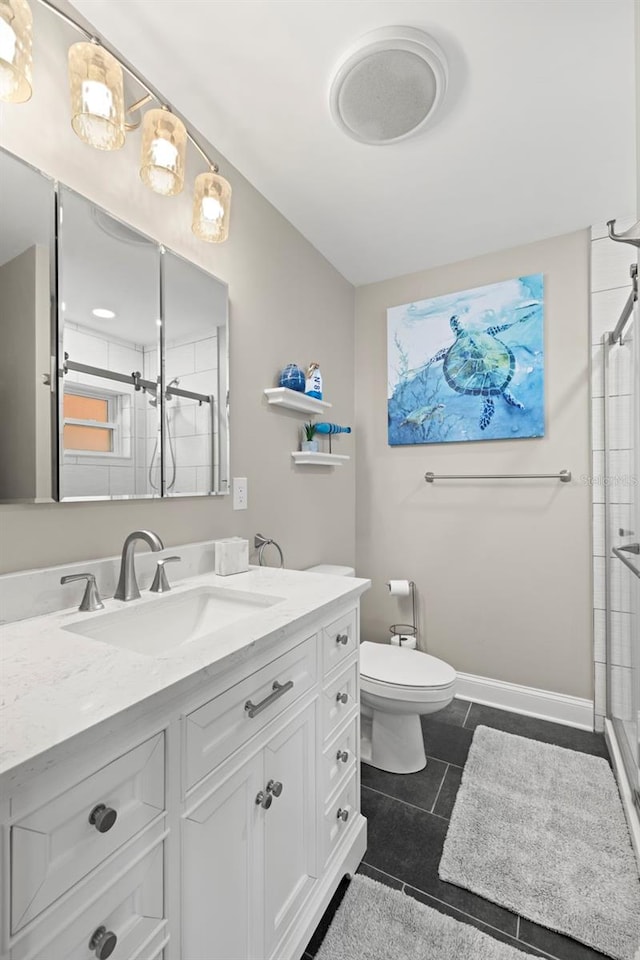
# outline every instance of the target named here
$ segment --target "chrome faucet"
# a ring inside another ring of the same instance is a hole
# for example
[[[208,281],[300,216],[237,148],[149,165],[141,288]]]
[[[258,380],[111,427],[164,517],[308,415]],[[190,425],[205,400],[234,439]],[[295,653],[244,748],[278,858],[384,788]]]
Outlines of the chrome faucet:
[[[135,545],[138,540],[144,540],[149,546],[153,552],[158,552],[164,549],[162,541],[155,532],[144,530],[137,530],[128,535],[124,543],[118,584],[113,599],[128,601],[141,597],[136,577],[134,560],[135,554]]]

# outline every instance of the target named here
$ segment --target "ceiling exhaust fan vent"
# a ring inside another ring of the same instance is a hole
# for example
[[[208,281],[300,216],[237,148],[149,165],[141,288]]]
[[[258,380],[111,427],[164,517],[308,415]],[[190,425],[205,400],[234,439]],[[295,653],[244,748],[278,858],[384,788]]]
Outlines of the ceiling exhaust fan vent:
[[[420,133],[432,119],[446,91],[448,71],[444,54],[436,42],[424,32],[411,27],[386,27],[365,35],[347,54],[335,71],[330,90],[330,109],[334,120],[344,133],[360,142],[375,145],[391,144]]]

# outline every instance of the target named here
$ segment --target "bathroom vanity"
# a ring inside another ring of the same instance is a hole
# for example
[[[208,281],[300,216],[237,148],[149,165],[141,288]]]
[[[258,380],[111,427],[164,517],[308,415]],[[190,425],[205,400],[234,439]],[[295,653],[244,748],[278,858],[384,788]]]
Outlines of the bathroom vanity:
[[[3,626],[0,782],[2,960],[87,960],[112,956],[113,960],[298,960],[343,875],[356,869],[366,848],[366,822],[359,811],[359,599],[370,581],[262,568],[226,579],[209,574],[187,578],[165,595],[144,595],[130,604],[109,599],[100,613],[60,611]]]

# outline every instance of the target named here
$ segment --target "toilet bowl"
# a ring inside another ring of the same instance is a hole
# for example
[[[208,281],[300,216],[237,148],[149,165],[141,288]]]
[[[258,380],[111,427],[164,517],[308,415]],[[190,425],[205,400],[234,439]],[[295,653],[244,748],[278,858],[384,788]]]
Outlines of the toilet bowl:
[[[360,647],[361,709],[361,756],[363,761],[380,769],[395,773],[414,773],[427,766],[420,716],[441,710],[451,702],[454,696],[456,677],[455,671],[448,663],[422,652],[364,640]]]
[[[393,773],[414,773],[427,766],[420,716],[441,710],[451,702],[455,694],[456,672],[448,663],[418,650],[410,650],[388,644],[363,641],[360,646],[361,736],[361,759],[372,766]],[[353,568],[324,564],[309,568],[309,572],[348,576],[354,576]]]

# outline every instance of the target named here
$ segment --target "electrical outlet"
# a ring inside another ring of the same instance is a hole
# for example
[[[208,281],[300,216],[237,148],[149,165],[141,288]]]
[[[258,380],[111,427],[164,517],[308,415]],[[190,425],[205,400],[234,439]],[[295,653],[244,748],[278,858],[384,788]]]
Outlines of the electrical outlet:
[[[233,478],[233,510],[246,510],[248,505],[248,483],[247,478]]]

